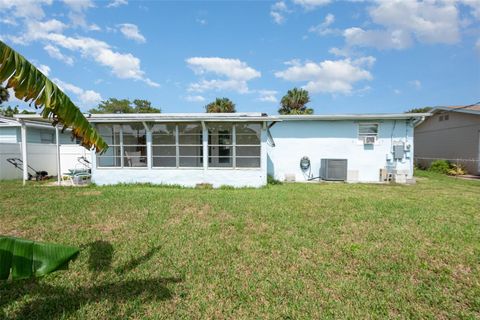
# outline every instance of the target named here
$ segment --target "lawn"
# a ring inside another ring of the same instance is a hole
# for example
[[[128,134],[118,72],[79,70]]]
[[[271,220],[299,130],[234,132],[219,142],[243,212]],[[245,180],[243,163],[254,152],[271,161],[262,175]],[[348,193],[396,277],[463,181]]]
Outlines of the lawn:
[[[50,187],[33,183],[23,188],[18,181],[0,182],[0,233],[38,240],[82,247],[81,254],[68,270],[51,274],[37,281],[0,282],[0,319],[34,318],[43,319],[185,318],[284,319],[330,318],[480,318],[480,181],[465,181],[419,171],[417,185],[319,184],[294,184],[270,185],[261,189],[189,189],[143,185],[73,188]]]

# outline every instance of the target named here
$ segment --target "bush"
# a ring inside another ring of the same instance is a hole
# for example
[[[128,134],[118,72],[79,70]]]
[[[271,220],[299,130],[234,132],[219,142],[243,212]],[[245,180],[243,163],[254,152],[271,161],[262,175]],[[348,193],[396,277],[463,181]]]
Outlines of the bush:
[[[464,175],[467,173],[465,168],[463,165],[459,164],[452,164],[450,169],[448,170],[448,174],[451,175],[456,176],[460,175]]]
[[[273,176],[269,175],[267,177],[267,184],[272,185],[280,185],[283,183],[280,181],[275,179]]]
[[[448,174],[448,173],[450,169],[450,165],[448,161],[444,160],[436,160],[431,163],[429,169],[428,167],[428,171],[440,173],[444,174]]]

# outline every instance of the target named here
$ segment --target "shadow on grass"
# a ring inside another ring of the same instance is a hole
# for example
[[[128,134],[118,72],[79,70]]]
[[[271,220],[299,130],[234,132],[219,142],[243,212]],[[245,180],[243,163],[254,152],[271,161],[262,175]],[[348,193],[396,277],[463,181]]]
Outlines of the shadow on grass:
[[[0,311],[0,317],[3,319],[56,319],[63,318],[77,311],[81,306],[92,303],[100,303],[108,301],[112,306],[108,314],[113,318],[120,318],[121,314],[114,314],[120,304],[136,300],[141,303],[150,300],[161,301],[171,299],[172,295],[166,285],[170,283],[178,283],[183,280],[179,278],[155,278],[143,280],[132,280],[116,283],[109,283],[98,285],[81,287],[76,289],[69,289],[45,284],[41,284],[33,280],[27,281],[22,281],[0,285],[1,309],[28,294],[29,300],[16,312],[14,316],[7,317],[4,311]]]
[[[111,318],[122,318],[118,310],[120,305],[136,300],[140,303],[151,300],[158,301],[168,300],[174,297],[166,285],[182,282],[183,277],[156,277],[158,278],[131,280],[109,283],[96,284],[94,279],[91,285],[72,289],[41,283],[34,279],[15,282],[0,282],[0,319],[56,319],[68,317],[84,305],[106,302],[110,303],[108,313]],[[96,241],[81,247],[89,251],[88,268],[95,275],[101,272],[110,270],[113,258],[113,246],[107,241]],[[118,274],[123,274],[134,269],[141,264],[148,261],[161,247],[157,246],[150,249],[145,255],[133,259],[114,271]],[[16,311],[14,315],[7,317],[4,309],[9,305],[28,296],[22,307]]]

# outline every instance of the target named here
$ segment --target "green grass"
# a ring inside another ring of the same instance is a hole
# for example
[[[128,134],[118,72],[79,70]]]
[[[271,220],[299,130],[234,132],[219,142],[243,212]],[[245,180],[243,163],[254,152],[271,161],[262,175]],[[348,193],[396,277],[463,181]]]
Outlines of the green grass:
[[[82,247],[80,257],[70,265],[70,270],[54,273],[36,281],[0,282],[0,319],[34,318],[43,319],[192,318],[279,319],[332,318],[480,318],[480,181],[466,181],[419,171],[417,185],[286,184],[269,186],[261,189],[188,189],[142,185],[126,185],[106,187],[62,188],[31,184],[23,188],[18,181],[0,182],[0,233],[38,240]]]

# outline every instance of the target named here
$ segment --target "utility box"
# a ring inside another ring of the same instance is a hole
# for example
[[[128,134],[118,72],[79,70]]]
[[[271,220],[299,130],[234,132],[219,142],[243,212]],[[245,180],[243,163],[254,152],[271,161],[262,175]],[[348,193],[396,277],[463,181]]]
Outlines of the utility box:
[[[347,175],[348,159],[321,159],[320,176],[321,180],[334,181],[347,181]]]
[[[398,144],[393,146],[393,156],[395,160],[400,160],[404,158],[405,153],[404,149],[404,145],[402,144]]]

